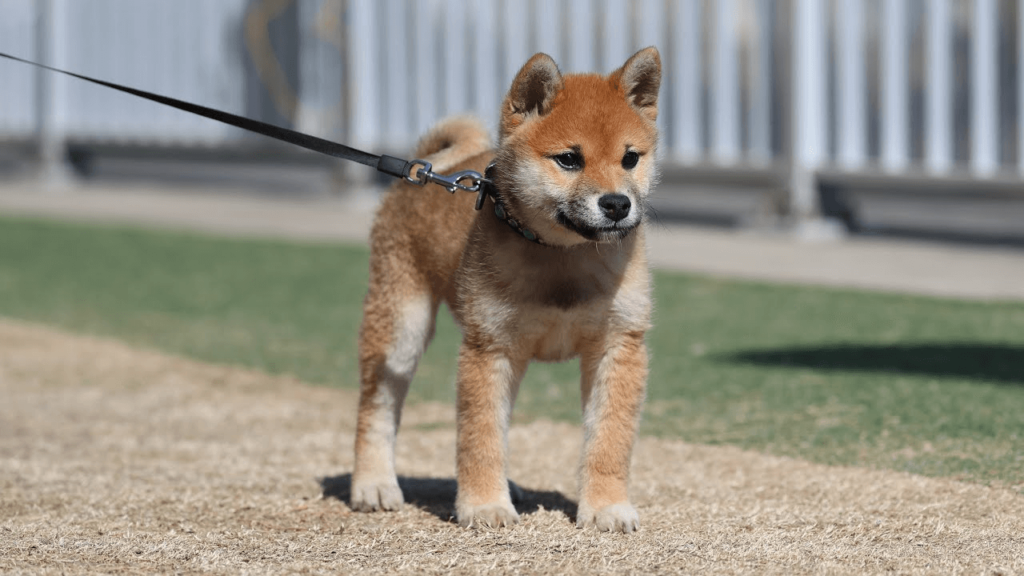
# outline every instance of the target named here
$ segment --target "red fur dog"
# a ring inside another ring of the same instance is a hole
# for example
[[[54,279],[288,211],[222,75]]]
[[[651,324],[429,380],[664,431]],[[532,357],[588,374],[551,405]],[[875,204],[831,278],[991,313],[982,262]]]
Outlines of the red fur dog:
[[[497,527],[518,522],[506,474],[508,422],[521,378],[531,360],[558,361],[580,357],[585,440],[579,474],[578,526],[630,533],[640,525],[627,493],[630,459],[645,392],[648,369],[644,335],[651,322],[650,280],[644,248],[643,205],[656,180],[657,102],[662,67],[657,49],[647,47],[610,75],[562,75],[551,57],[538,53],[519,71],[501,108],[499,147],[492,151],[486,131],[469,118],[443,121],[422,139],[416,153],[440,172],[489,169],[494,191],[482,211],[474,211],[474,197],[400,182],[384,199],[371,232],[370,287],[365,301],[360,346],[361,391],[350,504],[357,510],[397,510],[403,502],[394,467],[394,445],[403,402],[419,359],[433,333],[439,303],[447,303],[463,333],[457,380],[458,403],[456,516],[460,525]]]

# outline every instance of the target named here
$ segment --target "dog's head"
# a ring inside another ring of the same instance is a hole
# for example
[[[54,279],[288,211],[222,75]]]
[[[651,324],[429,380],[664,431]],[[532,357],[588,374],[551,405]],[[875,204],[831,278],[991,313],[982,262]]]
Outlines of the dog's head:
[[[594,74],[563,76],[549,55],[535,54],[517,74],[501,110],[497,184],[509,208],[525,226],[537,232],[548,244],[567,246],[588,242],[614,241],[625,237],[641,223],[645,201],[656,180],[657,102],[661,76],[660,55],[653,46],[637,52],[619,69],[605,77]]]

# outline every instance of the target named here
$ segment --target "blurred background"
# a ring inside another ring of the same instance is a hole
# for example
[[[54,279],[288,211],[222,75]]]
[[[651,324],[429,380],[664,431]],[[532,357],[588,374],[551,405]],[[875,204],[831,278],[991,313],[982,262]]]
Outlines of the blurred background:
[[[418,135],[445,115],[471,112],[495,127],[498,105],[518,67],[537,50],[551,54],[567,72],[614,70],[639,47],[658,45],[664,62],[661,110],[663,181],[654,204],[664,220],[730,228],[780,230],[815,236],[873,235],[1024,247],[1024,1],[1012,0],[204,0],[165,2],[129,0],[0,0],[0,51],[303,131],[378,153],[406,156]],[[116,92],[0,60],[0,183],[35,181],[70,185],[135,182],[211,186],[284,196],[342,195],[376,185],[371,172]]]

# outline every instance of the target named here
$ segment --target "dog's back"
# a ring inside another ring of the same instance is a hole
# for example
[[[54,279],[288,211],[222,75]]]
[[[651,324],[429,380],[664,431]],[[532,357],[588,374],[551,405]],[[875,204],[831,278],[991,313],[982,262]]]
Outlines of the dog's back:
[[[449,193],[439,186],[429,185],[422,187],[400,180],[383,198],[371,231],[371,270],[382,267],[381,259],[390,259],[393,265],[414,268],[401,273],[419,276],[429,284],[433,293],[449,299],[454,296],[451,282],[476,212],[473,207],[477,195],[463,192]],[[493,155],[491,139],[482,123],[472,117],[454,117],[441,122],[420,139],[415,151],[415,157],[430,162],[437,173],[446,173],[467,169],[482,173]],[[375,282],[371,277],[371,290]]]

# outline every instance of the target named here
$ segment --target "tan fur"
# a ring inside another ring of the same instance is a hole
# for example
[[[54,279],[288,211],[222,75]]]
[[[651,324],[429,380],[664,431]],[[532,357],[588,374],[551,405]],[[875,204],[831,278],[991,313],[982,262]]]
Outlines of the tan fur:
[[[458,379],[457,519],[462,526],[499,526],[517,523],[506,474],[506,431],[519,384],[529,362],[581,358],[585,443],[581,465],[578,526],[628,532],[639,526],[627,493],[629,464],[646,385],[647,361],[644,334],[650,323],[650,286],[641,221],[644,201],[655,182],[657,93],[660,80],[660,59],[651,47],[634,55],[621,69],[606,77],[594,75],[562,76],[549,56],[535,55],[518,74],[501,109],[500,142],[493,153],[484,128],[469,118],[446,120],[422,138],[416,156],[431,162],[438,173],[469,169],[481,172],[493,158],[497,166],[494,181],[511,214],[548,244],[532,244],[496,217],[489,201],[481,212],[473,210],[474,194],[451,194],[436,186],[422,188],[399,182],[384,199],[371,232],[370,282],[360,340],[361,389],[351,507],[358,510],[394,509],[403,504],[394,469],[394,442],[402,406],[416,363],[431,337],[438,304],[446,302],[463,332]],[[632,203],[631,213],[617,221],[597,201],[608,195],[625,195]],[[565,169],[554,157],[575,149],[586,162],[579,170]],[[639,154],[637,166],[626,168],[625,153]]]

